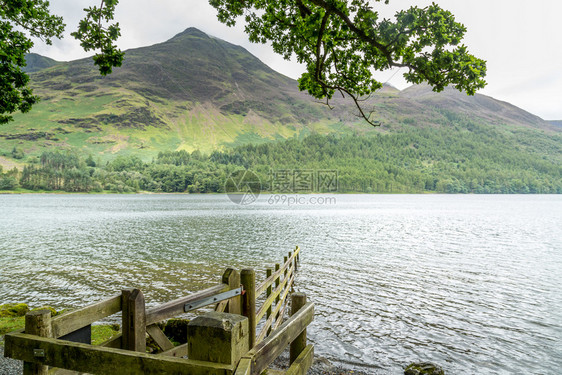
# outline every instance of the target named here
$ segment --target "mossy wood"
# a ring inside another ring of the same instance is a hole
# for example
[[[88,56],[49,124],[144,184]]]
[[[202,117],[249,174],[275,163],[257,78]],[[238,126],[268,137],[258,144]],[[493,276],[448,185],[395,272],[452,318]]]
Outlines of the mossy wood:
[[[239,363],[235,373],[235,375],[251,375],[252,373],[252,359],[250,358],[242,358]]]
[[[27,334],[6,334],[5,339],[5,355],[9,357],[39,364],[68,369],[74,371],[85,372],[95,374],[117,374],[121,375],[134,374],[188,373],[194,375],[229,375],[234,373],[234,367],[230,365],[178,358],[168,356],[154,355],[126,350],[101,347],[50,338],[45,338]],[[43,350],[45,357],[37,357],[33,354],[36,349]]]
[[[157,354],[159,356],[168,356],[179,357],[183,357],[188,355],[188,345],[189,344],[185,343],[168,350],[162,352]]]
[[[292,316],[277,329],[272,332],[265,340],[258,344],[242,358],[251,359],[251,374],[256,375],[260,374],[284,351],[286,347],[300,335],[313,320],[314,312],[314,304],[310,302],[302,307],[299,311]]]
[[[39,310],[30,312],[25,315],[25,333],[27,334],[50,338],[52,335],[51,312],[48,310]],[[42,364],[33,363],[33,361],[25,361],[23,364],[23,375],[48,375],[48,367]],[[41,352],[34,352],[34,355],[40,356]]]
[[[238,314],[222,313],[213,311],[197,317],[189,322],[187,329],[189,359],[228,364],[236,366],[242,356],[247,353],[250,348],[248,335],[249,331],[248,318]]]
[[[294,363],[302,351],[306,348],[307,344],[307,339],[306,328],[290,343],[290,364]],[[293,293],[291,296],[291,316],[296,315],[301,308],[305,305],[307,301],[305,293]]]
[[[53,337],[58,338],[68,334],[118,312],[122,310],[121,299],[121,294],[119,294],[110,298],[85,307],[53,318],[52,321],[52,325]]]
[[[311,366],[313,362],[314,356],[314,345],[309,345],[305,347],[305,348],[291,365],[285,373],[285,375],[305,375]]]
[[[100,344],[100,346],[112,348],[121,348],[122,346],[122,334],[120,333]]]
[[[164,333],[157,325],[154,324],[146,327],[146,331],[150,336],[162,350],[162,351],[166,351],[174,348],[173,344],[167,337]]]

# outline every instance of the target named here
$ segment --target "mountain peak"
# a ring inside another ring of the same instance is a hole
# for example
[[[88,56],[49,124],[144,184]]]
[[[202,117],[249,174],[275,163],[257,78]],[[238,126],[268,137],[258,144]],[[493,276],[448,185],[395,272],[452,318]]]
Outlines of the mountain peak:
[[[168,41],[172,41],[176,39],[182,39],[183,37],[190,36],[195,36],[205,38],[209,38],[209,35],[198,29],[194,27],[190,27],[177,34]]]
[[[26,65],[23,69],[24,72],[29,73],[35,72],[56,65],[60,63],[60,62],[45,56],[40,55],[35,53],[30,53],[25,55]]]

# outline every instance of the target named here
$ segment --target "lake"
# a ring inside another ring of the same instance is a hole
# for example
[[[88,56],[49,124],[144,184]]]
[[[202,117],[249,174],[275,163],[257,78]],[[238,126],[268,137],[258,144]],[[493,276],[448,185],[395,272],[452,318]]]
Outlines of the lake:
[[[47,304],[59,308],[73,308],[93,302],[132,286],[143,290],[149,307],[217,283],[225,267],[254,268],[263,280],[266,268],[278,262],[297,245],[301,247],[301,263],[295,287],[316,304],[316,317],[308,331],[317,355],[374,374],[401,374],[405,365],[415,360],[438,362],[449,374],[467,373],[494,374],[556,374],[562,365],[562,196],[504,195],[361,195],[305,196],[292,206],[275,196],[262,196],[251,205],[236,205],[223,195],[0,195],[0,303],[25,302],[35,307]]]

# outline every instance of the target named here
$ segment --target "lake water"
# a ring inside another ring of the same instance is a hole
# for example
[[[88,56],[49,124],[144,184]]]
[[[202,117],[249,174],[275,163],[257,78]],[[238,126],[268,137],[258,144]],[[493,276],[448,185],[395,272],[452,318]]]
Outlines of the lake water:
[[[133,286],[142,289],[151,306],[217,283],[225,267],[255,267],[262,280],[265,268],[279,262],[296,245],[301,247],[301,262],[295,290],[305,292],[316,305],[316,317],[308,333],[318,355],[375,374],[401,374],[403,366],[412,361],[434,361],[451,374],[559,374],[562,367],[562,196],[396,195],[335,195],[323,204],[312,204],[308,195],[299,205],[272,204],[269,195],[248,206],[235,205],[223,195],[5,195],[0,196],[0,303],[26,302],[34,306],[49,304],[61,309],[82,306]]]

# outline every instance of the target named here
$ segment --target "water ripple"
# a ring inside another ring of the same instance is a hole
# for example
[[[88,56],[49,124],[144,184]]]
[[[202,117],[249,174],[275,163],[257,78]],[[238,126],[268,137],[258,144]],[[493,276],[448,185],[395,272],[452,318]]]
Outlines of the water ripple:
[[[150,307],[216,283],[224,267],[255,267],[261,281],[265,276],[265,268],[279,261],[296,244],[303,249],[296,287],[316,303],[316,318],[308,332],[318,354],[372,373],[399,374],[409,361],[429,360],[440,363],[450,373],[484,373],[497,374],[526,373],[557,373],[562,364],[562,300],[558,289],[562,283],[562,197],[549,196],[337,196],[337,205],[278,207],[267,204],[267,196],[251,206],[241,207],[231,204],[225,197],[172,195],[155,196],[28,195],[22,196],[0,196],[0,302],[26,302],[36,306],[47,304],[60,308],[79,307],[133,286],[143,289]]]

